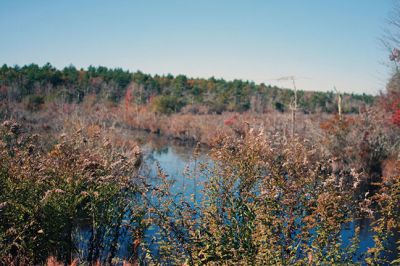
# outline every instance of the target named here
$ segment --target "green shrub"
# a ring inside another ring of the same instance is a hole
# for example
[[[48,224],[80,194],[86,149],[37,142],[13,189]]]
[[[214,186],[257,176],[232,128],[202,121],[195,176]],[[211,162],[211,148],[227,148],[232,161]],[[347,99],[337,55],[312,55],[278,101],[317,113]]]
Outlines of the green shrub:
[[[42,105],[45,103],[44,98],[43,96],[39,95],[30,95],[26,97],[26,106],[28,110],[32,111],[36,111],[40,110]]]
[[[160,95],[162,96],[158,96],[153,99],[152,106],[154,111],[163,114],[169,114],[177,112],[179,112],[181,108],[185,105],[182,99],[176,96],[168,95]]]
[[[275,102],[275,109],[280,112],[284,112],[285,111],[285,107],[284,104],[283,104],[280,102]]]

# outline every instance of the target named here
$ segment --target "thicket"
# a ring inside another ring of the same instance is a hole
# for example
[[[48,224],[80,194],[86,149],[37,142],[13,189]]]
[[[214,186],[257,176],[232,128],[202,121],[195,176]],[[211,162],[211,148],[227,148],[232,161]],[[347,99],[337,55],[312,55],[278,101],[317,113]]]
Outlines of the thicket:
[[[222,135],[216,139],[210,154],[214,164],[202,164],[193,172],[188,173],[188,177],[199,181],[200,176],[205,177],[204,196],[201,202],[191,201],[181,197],[160,207],[170,215],[159,215],[159,227],[171,229],[164,232],[163,251],[160,255],[161,261],[166,263],[173,260],[173,264],[214,265],[355,265],[359,264],[380,265],[390,263],[399,263],[400,201],[399,183],[400,179],[398,149],[390,145],[399,143],[399,137],[388,134],[382,140],[380,125],[373,126],[364,118],[357,121],[341,121],[338,117],[328,123],[332,126],[325,129],[324,146],[304,137],[287,138],[281,135],[250,129],[241,138]],[[360,233],[366,221],[370,221],[375,245],[369,247],[367,251],[361,251]],[[367,133],[357,141],[348,135]],[[338,153],[338,143],[342,150]],[[171,220],[175,226],[171,228]]]
[[[40,145],[39,137],[25,132],[19,124],[7,121],[1,125],[1,157],[0,213],[1,262],[7,264],[40,264],[51,258],[68,263],[74,261],[79,262],[120,263],[123,259],[132,263],[172,265],[306,265],[349,265],[367,263],[371,265],[398,263],[400,222],[400,162],[398,158],[399,128],[391,119],[392,112],[376,108],[355,117],[333,117],[321,124],[324,135],[321,143],[297,134],[293,137],[249,127],[239,135],[220,135],[214,140],[210,154],[213,163],[202,162],[185,172],[188,179],[205,180],[202,199],[190,198],[171,189],[174,177],[170,177],[159,167],[157,178],[137,175],[141,159],[137,146],[125,146],[122,150],[113,144],[113,138],[105,135],[97,124],[74,127],[68,130],[48,149]],[[371,221],[375,244],[365,252],[360,251],[360,231],[367,218]],[[122,239],[128,239],[130,256],[121,258],[117,255]],[[82,234],[81,228],[87,228],[88,235]]]
[[[147,205],[140,196],[144,189],[143,184],[137,175],[141,160],[140,150],[136,147],[123,151],[116,149],[107,137],[102,134],[97,127],[82,129],[73,127],[72,131],[55,138],[55,142],[50,149],[46,149],[41,145],[40,136],[25,132],[25,128],[16,122],[4,121],[1,126],[0,155],[0,265],[43,265],[49,257],[68,264],[75,260],[79,261],[112,263],[118,254],[119,237],[124,234],[129,234],[134,240],[142,238],[144,227],[142,221]],[[126,211],[130,213],[127,221],[125,215]],[[82,253],[82,245],[87,247]]]

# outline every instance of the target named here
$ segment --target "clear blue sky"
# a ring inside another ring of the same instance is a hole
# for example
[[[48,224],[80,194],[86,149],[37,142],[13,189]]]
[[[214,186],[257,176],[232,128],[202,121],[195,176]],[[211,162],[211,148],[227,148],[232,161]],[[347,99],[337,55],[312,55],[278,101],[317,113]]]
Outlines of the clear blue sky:
[[[49,62],[59,68],[72,64],[79,68],[91,65],[101,65],[161,74],[185,74],[192,77],[221,77],[227,79],[243,79],[289,87],[288,82],[277,82],[272,79],[292,75],[299,77],[298,88],[309,90],[331,90],[334,84],[340,91],[376,93],[384,87],[390,69],[383,65],[387,60],[388,55],[379,40],[386,25],[385,19],[395,3],[391,0],[227,0],[170,0],[115,1],[73,0],[58,1],[50,0],[23,1],[19,0],[1,0],[0,5],[0,64],[19,65],[33,63],[42,64]]]

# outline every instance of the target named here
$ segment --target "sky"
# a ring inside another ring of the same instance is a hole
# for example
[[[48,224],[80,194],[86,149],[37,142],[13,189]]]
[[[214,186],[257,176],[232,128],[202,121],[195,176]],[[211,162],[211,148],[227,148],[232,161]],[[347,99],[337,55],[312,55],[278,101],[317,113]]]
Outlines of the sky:
[[[387,18],[394,5],[394,0],[200,0],[129,0],[108,1],[96,0],[67,0],[63,1],[45,0],[28,1],[16,0],[1,0],[0,5],[0,64],[19,65],[34,63],[41,65],[48,62],[60,69],[71,64],[79,68],[91,65],[98,66],[116,67],[153,74],[184,74],[191,77],[208,78],[212,76],[228,80],[241,79],[287,87],[292,83],[276,80],[285,76],[295,76],[298,89],[327,91],[336,86],[338,91],[375,94],[384,89],[391,69],[387,66],[389,53],[382,45],[380,40],[387,25]]]

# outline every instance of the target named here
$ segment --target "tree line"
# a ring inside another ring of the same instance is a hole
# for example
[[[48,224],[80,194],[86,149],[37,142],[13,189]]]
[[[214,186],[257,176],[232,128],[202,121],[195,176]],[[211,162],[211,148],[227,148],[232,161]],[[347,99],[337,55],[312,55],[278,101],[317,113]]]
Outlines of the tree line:
[[[140,71],[132,72],[118,68],[109,68],[102,66],[90,66],[86,69],[79,69],[72,65],[59,69],[48,63],[42,66],[35,64],[20,66],[9,66],[5,64],[0,68],[0,99],[19,102],[26,101],[29,107],[33,109],[38,108],[41,104],[56,99],[68,102],[81,102],[86,95],[95,94],[100,99],[104,99],[117,103],[123,99],[128,90],[132,96],[130,100],[137,104],[152,104],[157,112],[164,113],[180,112],[184,106],[206,106],[209,113],[221,113],[225,111],[233,111],[237,112],[252,111],[261,113],[276,110],[283,112],[289,110],[294,97],[294,91],[262,83],[258,84],[252,81],[236,80],[228,81],[221,78],[191,78],[184,75],[153,75],[144,73]],[[334,91],[327,92],[305,91],[299,90],[297,94],[299,109],[306,113],[324,112],[331,113],[337,112],[337,95]],[[375,96],[364,94],[343,93],[343,113],[358,113],[361,106],[370,105],[374,102]]]

